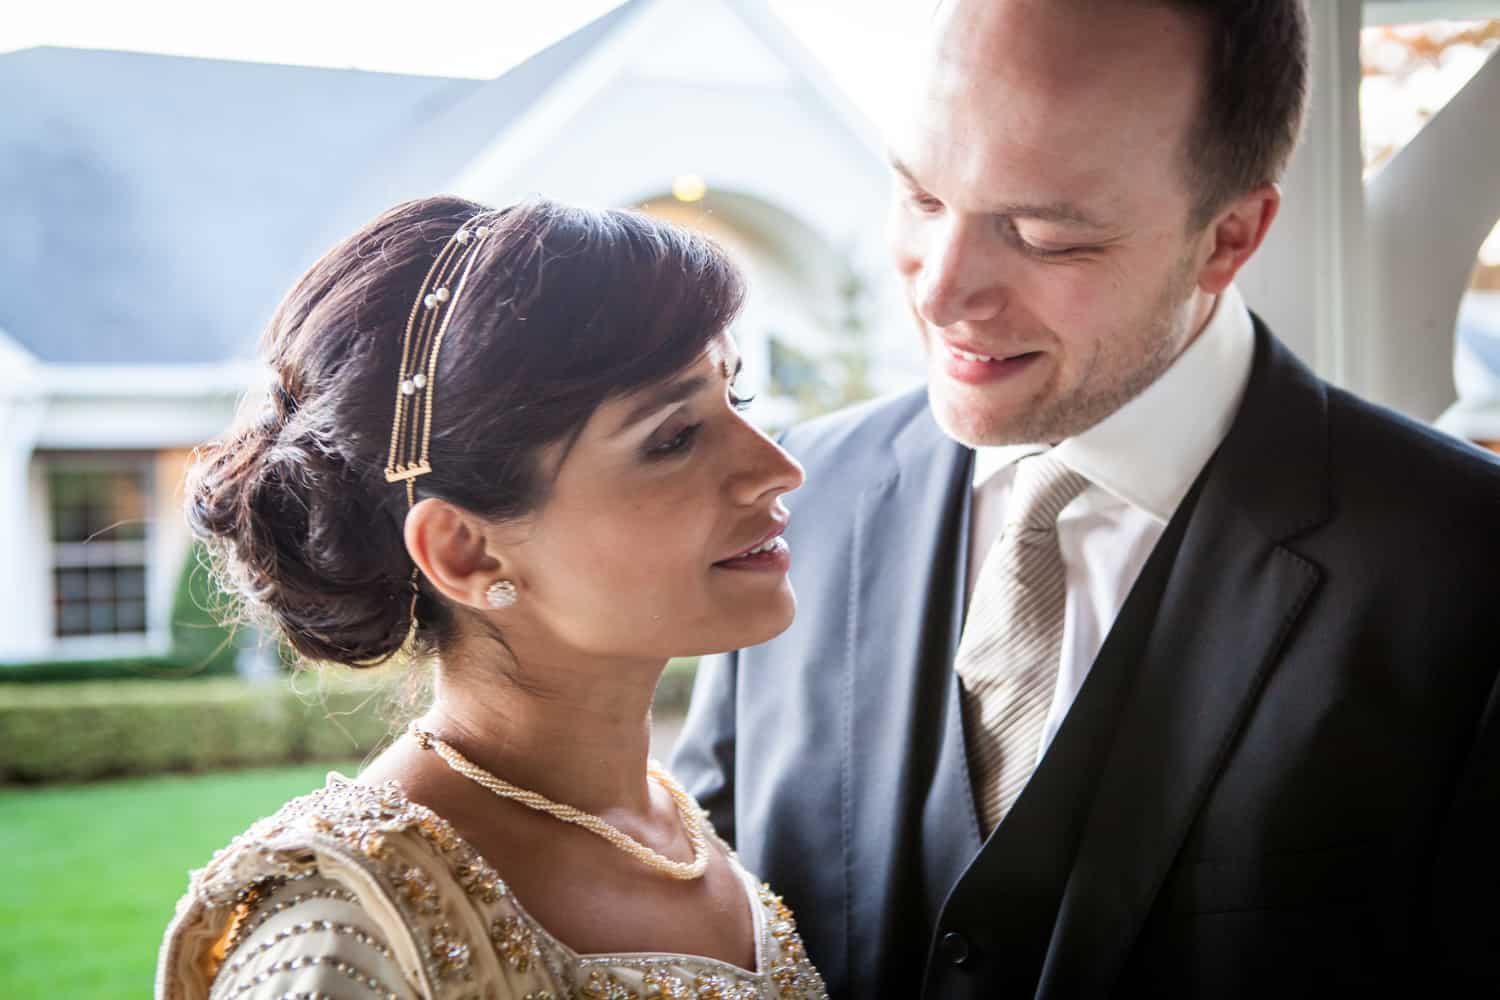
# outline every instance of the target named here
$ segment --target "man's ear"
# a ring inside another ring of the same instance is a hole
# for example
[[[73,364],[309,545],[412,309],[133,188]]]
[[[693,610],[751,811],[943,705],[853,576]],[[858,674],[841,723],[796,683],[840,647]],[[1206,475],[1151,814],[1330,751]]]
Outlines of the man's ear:
[[[1280,188],[1274,184],[1265,184],[1243,195],[1222,210],[1210,225],[1209,255],[1198,271],[1197,286],[1208,295],[1218,295],[1232,282],[1241,268],[1258,249],[1278,212],[1281,201]]]
[[[417,566],[439,592],[454,602],[476,608],[486,608],[485,591],[506,573],[501,560],[488,541],[481,520],[445,501],[429,497],[419,502],[407,513],[404,528],[406,546]]]

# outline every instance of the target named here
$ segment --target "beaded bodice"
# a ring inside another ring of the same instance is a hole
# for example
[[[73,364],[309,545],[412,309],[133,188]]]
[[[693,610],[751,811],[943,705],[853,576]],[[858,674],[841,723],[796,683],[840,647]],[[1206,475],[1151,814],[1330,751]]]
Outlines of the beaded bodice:
[[[826,998],[821,979],[807,958],[790,912],[768,887],[756,883],[730,853],[730,862],[748,890],[755,916],[757,969],[753,972],[707,958],[679,955],[579,955],[534,921],[495,870],[438,815],[406,798],[396,784],[364,785],[331,774],[328,784],[255,824],[195,873],[164,943],[158,974],[158,998],[234,997],[249,1000],[300,992],[285,988],[295,975],[314,976],[295,981],[337,982],[375,996],[547,1000],[647,1000],[651,998],[714,1000]]]

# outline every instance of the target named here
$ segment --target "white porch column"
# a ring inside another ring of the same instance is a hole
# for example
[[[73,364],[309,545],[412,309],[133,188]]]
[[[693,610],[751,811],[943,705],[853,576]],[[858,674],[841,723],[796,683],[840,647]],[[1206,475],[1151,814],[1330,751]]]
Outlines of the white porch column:
[[[1311,24],[1310,96],[1303,137],[1283,180],[1283,205],[1264,245],[1243,270],[1238,281],[1248,303],[1293,350],[1323,377],[1362,393],[1369,392],[1362,354],[1365,324],[1363,295],[1366,271],[1359,112],[1361,0],[1319,0],[1308,5]]]
[[[1471,277],[1478,251],[1500,214],[1500,59],[1492,57],[1449,104],[1369,183],[1366,196],[1372,263],[1369,364],[1371,394],[1378,400],[1423,420],[1433,420],[1456,396],[1453,379],[1454,331],[1458,306]]]
[[[50,593],[48,540],[38,521],[45,521],[45,507],[38,511],[32,460],[47,404],[36,382],[34,359],[0,331],[0,554],[0,593],[6,596],[0,603],[0,671],[6,662],[24,661],[44,655],[50,643],[52,621],[46,602]]]

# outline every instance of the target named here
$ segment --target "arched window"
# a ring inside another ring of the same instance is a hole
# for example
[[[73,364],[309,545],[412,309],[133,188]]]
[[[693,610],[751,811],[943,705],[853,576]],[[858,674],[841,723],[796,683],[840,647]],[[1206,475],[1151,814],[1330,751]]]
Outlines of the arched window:
[[[1494,18],[1462,20],[1432,20],[1415,23],[1380,23],[1418,10],[1411,4],[1369,4],[1361,40],[1362,83],[1360,90],[1361,134],[1365,178],[1376,177],[1500,50],[1500,6],[1497,2]],[[1454,383],[1459,399],[1440,418],[1437,425],[1456,435],[1500,451],[1500,226],[1498,222],[1479,251],[1477,264],[1458,307],[1454,333]],[[1390,19],[1379,16],[1382,8],[1390,8]],[[1476,211],[1493,211],[1476,205]]]
[[[752,415],[758,424],[776,430],[876,394],[872,376],[873,350],[868,333],[865,283],[853,269],[848,254],[820,234],[812,225],[762,198],[737,192],[701,189],[689,178],[680,180],[685,189],[647,200],[637,207],[662,219],[702,231],[726,249],[749,279],[749,297],[734,332],[747,366],[742,388],[760,399]]]
[[[1458,436],[1500,453],[1500,223],[1481,249],[1470,285],[1460,305],[1456,327],[1454,377],[1459,400],[1439,418],[1438,426]]]

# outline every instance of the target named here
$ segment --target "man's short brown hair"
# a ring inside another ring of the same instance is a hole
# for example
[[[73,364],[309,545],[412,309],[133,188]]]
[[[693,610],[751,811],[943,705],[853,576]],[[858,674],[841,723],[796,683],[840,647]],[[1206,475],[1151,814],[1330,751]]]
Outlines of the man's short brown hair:
[[[1203,19],[1207,34],[1202,104],[1186,139],[1187,176],[1194,193],[1194,227],[1203,225],[1233,198],[1280,178],[1299,137],[1308,87],[1308,20],[1303,0],[1166,0]]]

